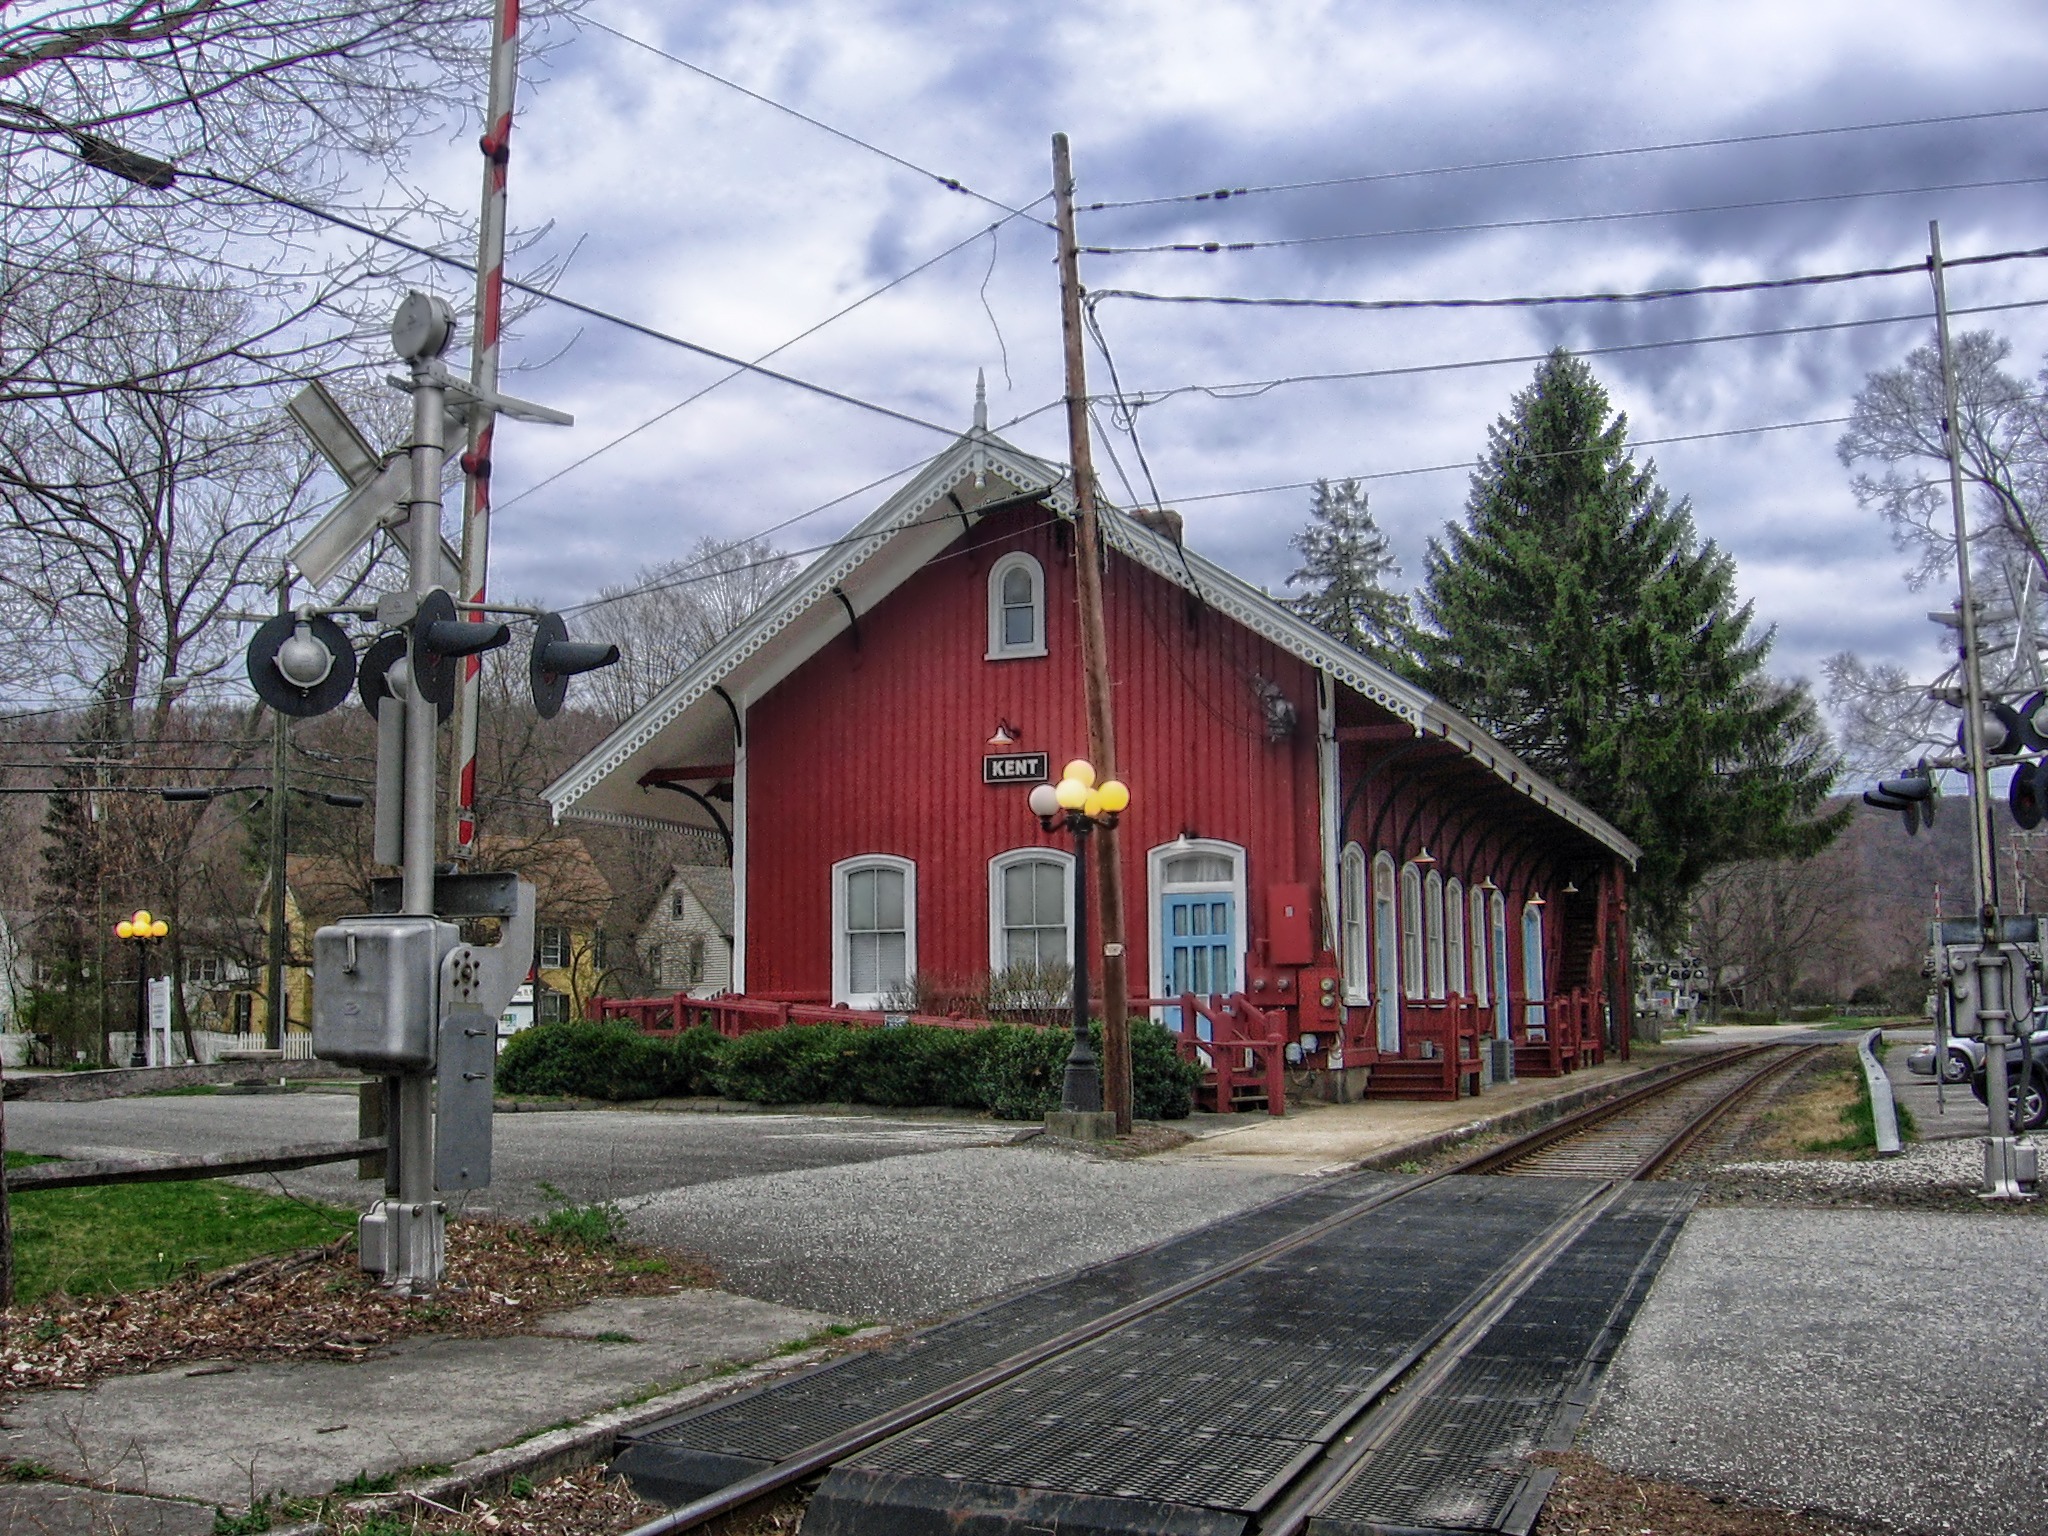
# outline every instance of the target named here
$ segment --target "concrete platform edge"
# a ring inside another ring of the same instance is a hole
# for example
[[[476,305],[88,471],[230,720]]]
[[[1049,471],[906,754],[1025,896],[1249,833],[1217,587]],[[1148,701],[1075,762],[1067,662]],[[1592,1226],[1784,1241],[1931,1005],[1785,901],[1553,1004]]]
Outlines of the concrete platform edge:
[[[1631,1071],[1631,1073],[1494,1116],[1487,1116],[1354,1160],[1332,1165],[1328,1172],[1356,1170],[1386,1171],[1404,1162],[1430,1156],[1489,1133],[1530,1130],[1592,1103],[1641,1086],[1693,1064],[1689,1062],[1668,1062]]]
[[[563,1429],[546,1432],[519,1443],[465,1459],[437,1478],[388,1493],[347,1499],[347,1505],[364,1508],[395,1508],[411,1502],[413,1496],[452,1506],[463,1497],[502,1490],[521,1475],[539,1481],[609,1459],[619,1436],[711,1399],[820,1362],[833,1351],[820,1347],[769,1359],[625,1406],[604,1411]],[[320,1536],[326,1525],[318,1520],[274,1528],[268,1536]],[[872,1327],[834,1342],[839,1347],[888,1334],[886,1327]]]

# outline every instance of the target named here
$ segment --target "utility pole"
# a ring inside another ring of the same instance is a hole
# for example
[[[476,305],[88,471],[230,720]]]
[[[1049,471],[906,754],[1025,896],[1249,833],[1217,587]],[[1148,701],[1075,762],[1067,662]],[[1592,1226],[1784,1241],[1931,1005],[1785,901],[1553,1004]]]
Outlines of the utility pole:
[[[1956,387],[1938,222],[1931,221],[1928,265],[1934,293],[1943,391],[1943,428],[1947,451],[1959,590],[1957,621],[1964,688],[1964,743],[1970,794],[1972,870],[1981,938],[1971,962],[1976,974],[1970,990],[1984,1033],[1990,1136],[1985,1145],[1985,1196],[1994,1199],[2027,1198],[2019,1183],[2017,1143],[2011,1132],[2006,1049],[2017,1037],[2008,1032],[2015,1006],[2025,1013],[2024,961],[2005,953],[1984,726],[1984,694],[1962,472]]]
[[[1054,134],[1052,144],[1065,368],[1065,397],[1074,485],[1077,591],[1090,757],[1100,782],[1118,777],[1101,584],[1102,562],[1085,381],[1081,303],[1070,152],[1066,134]],[[1118,1134],[1128,1134],[1132,1125],[1132,1085],[1128,1027],[1124,909],[1118,834],[1113,827],[1102,827],[1095,835],[1103,985],[1105,1106],[1114,1117]],[[1076,950],[1075,964],[1085,975],[1093,958]]]
[[[265,1046],[272,1050],[282,1050],[288,1019],[288,1005],[285,993],[287,843],[288,827],[286,806],[289,717],[282,711],[273,710],[273,732],[269,816],[270,863],[268,940],[267,945]],[[280,571],[278,586],[278,614],[289,615],[291,579],[289,569]]]
[[[518,0],[495,0],[485,131],[479,143],[484,159],[473,344],[470,380],[475,403],[469,413],[466,451],[461,460],[465,483],[460,590],[468,602],[481,605],[486,599],[491,480],[495,414],[485,402],[495,395],[499,376],[506,213],[506,188],[518,63]],[[475,809],[482,656],[463,657],[453,752],[454,813],[451,825],[451,853],[459,860],[475,857],[477,829]],[[482,612],[471,612],[472,620],[484,620]]]

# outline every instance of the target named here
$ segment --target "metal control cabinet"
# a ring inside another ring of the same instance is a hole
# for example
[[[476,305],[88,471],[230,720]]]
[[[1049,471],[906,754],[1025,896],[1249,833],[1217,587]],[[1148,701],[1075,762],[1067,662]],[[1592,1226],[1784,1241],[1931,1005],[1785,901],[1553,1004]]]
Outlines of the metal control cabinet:
[[[424,916],[351,916],[318,930],[314,935],[313,1050],[317,1057],[378,1073],[430,1072],[436,1059],[441,960],[459,941],[457,925]]]

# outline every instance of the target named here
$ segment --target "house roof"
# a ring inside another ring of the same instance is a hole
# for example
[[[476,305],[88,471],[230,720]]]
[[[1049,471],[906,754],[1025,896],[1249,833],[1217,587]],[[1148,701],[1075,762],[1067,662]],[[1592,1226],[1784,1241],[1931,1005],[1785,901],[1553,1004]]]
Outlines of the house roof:
[[[1030,501],[1071,517],[1074,503],[1066,466],[1030,455],[977,426],[925,465],[918,474],[543,791],[555,816],[658,829],[712,827],[702,808],[641,781],[651,769],[732,763],[740,714],[985,516]],[[1641,851],[1614,827],[1551,784],[1466,717],[1411,682],[1330,638],[1261,589],[1109,504],[1100,503],[1097,514],[1108,546],[1408,723],[1418,737],[1439,737],[1515,791],[1634,863]]]
[[[730,868],[701,865],[682,865],[675,869],[672,883],[689,891],[710,918],[720,934],[728,940],[734,937],[734,896]]]

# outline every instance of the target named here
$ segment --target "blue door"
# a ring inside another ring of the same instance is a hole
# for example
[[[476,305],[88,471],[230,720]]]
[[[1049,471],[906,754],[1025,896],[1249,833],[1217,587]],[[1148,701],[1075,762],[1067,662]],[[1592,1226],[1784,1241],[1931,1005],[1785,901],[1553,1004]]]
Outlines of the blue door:
[[[1162,909],[1163,971],[1167,996],[1189,991],[1201,997],[1236,991],[1234,898],[1228,891],[1164,895]],[[1178,1007],[1166,1010],[1166,1025],[1178,1032],[1183,1026]],[[1199,1038],[1208,1039],[1211,1032],[1206,1021],[1197,1020]]]

